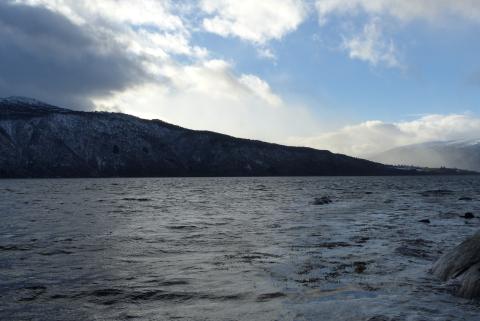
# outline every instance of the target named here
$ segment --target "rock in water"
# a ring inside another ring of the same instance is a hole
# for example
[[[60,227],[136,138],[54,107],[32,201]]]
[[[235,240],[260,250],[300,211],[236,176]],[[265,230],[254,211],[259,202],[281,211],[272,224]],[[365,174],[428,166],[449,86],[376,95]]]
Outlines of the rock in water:
[[[458,292],[459,296],[467,298],[480,298],[480,261],[479,263],[472,265],[464,274],[461,286]]]
[[[316,205],[323,205],[332,203],[332,201],[330,197],[326,196],[321,196],[323,197],[318,197],[314,199],[313,204]]]
[[[480,298],[480,232],[477,233],[460,244],[453,249],[442,256],[434,265],[432,269],[432,273],[444,281],[457,278],[460,282],[460,287],[458,290],[457,295],[466,298]]]
[[[471,219],[475,218],[474,214],[470,212],[468,212],[464,214],[464,218],[467,219]]]

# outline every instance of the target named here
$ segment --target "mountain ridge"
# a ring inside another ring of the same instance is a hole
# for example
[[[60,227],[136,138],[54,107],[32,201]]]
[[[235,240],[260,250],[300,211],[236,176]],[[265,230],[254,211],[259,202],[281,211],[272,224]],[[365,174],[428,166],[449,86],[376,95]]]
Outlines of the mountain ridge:
[[[0,100],[0,177],[113,177],[176,176],[321,176],[344,175],[400,175],[434,173],[411,168],[398,168],[348,156],[306,147],[294,147],[234,137],[209,131],[197,131],[188,129],[159,120],[148,120],[121,113],[76,111],[51,105],[28,98],[11,97]],[[456,170],[444,170],[436,173],[459,174]]]
[[[386,164],[397,164],[419,166],[442,167],[453,167],[465,170],[480,171],[480,139],[462,139],[464,140],[433,141],[396,147],[375,155],[368,156],[367,159]]]

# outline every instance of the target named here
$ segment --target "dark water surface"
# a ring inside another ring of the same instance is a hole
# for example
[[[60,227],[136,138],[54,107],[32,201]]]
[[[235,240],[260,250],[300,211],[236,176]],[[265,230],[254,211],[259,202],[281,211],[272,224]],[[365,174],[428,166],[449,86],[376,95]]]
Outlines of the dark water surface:
[[[428,269],[439,255],[479,229],[480,218],[466,220],[460,216],[469,211],[480,217],[480,177],[333,177],[329,178],[233,178],[0,180],[0,320],[343,320],[480,320],[480,303],[451,296],[455,284],[443,284],[428,275]],[[313,199],[327,195],[334,201],[330,204],[312,205]],[[429,219],[431,223],[419,223],[423,219]]]

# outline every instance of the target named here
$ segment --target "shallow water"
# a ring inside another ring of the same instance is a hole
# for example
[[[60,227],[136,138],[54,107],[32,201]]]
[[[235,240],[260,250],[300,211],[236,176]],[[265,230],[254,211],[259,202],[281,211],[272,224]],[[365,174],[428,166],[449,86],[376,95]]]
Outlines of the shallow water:
[[[351,320],[480,320],[480,303],[453,297],[454,284],[443,284],[428,274],[428,269],[439,255],[479,229],[480,218],[468,220],[459,217],[468,211],[480,216],[480,177],[356,177],[298,178],[207,178],[0,180],[0,320]],[[314,206],[314,198],[329,195],[333,203]],[[429,219],[430,223],[419,223],[420,219]],[[458,200],[468,196],[473,200]]]

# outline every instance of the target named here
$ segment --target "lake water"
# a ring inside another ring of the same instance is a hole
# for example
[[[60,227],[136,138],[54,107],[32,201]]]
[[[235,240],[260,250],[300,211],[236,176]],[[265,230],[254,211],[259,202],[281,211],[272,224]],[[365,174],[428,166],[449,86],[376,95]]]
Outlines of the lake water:
[[[480,218],[466,219],[459,217],[469,211],[480,217],[480,177],[372,177],[262,178],[188,178],[0,180],[0,320],[359,320],[480,320],[480,303],[457,298],[451,294],[456,284],[443,284],[429,274],[428,269],[439,255],[480,229]],[[314,206],[314,198],[329,196],[333,203]],[[420,223],[421,219],[429,219],[431,223]]]

